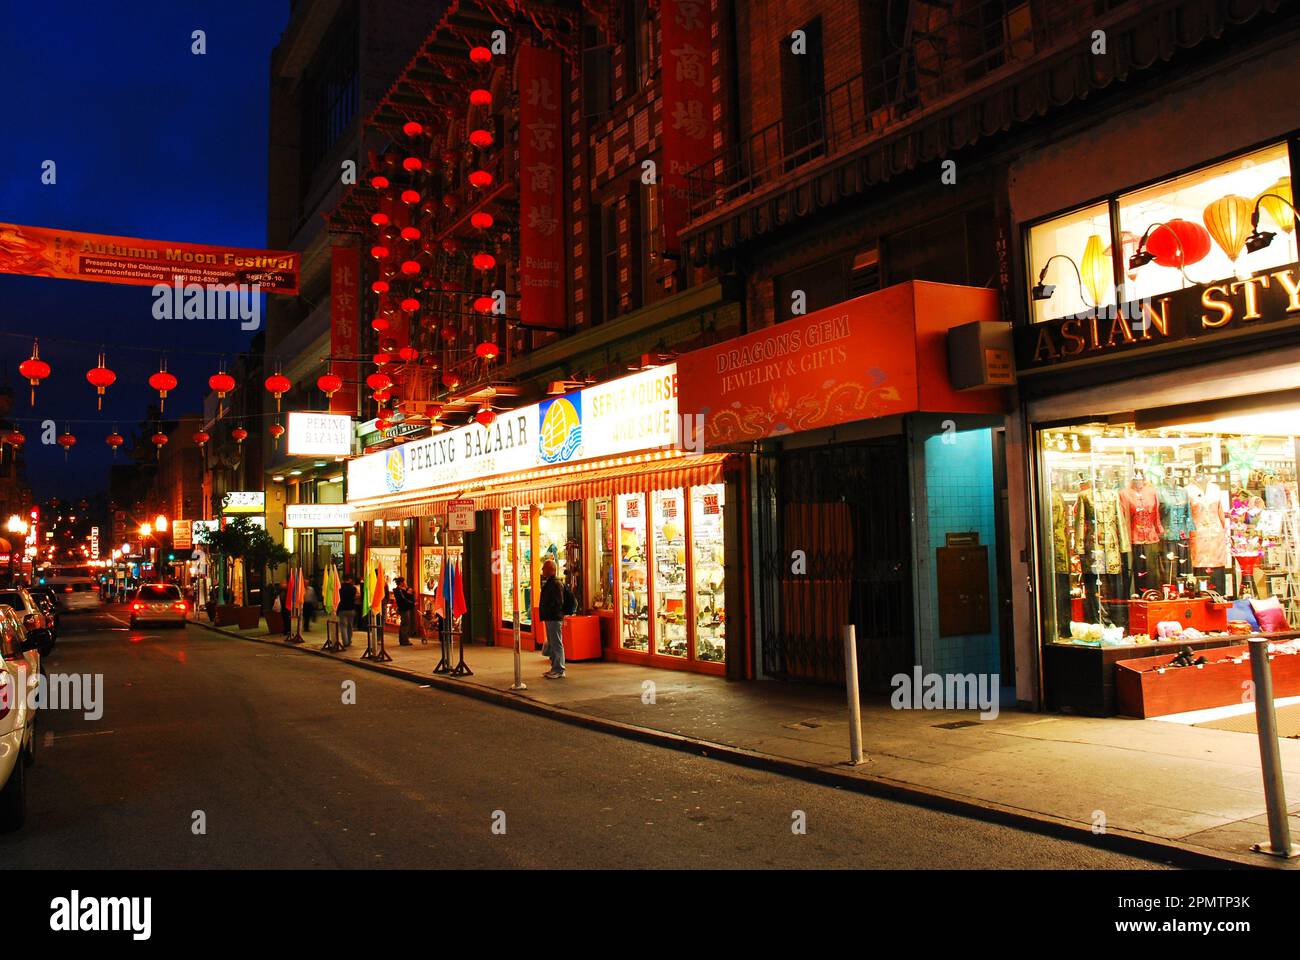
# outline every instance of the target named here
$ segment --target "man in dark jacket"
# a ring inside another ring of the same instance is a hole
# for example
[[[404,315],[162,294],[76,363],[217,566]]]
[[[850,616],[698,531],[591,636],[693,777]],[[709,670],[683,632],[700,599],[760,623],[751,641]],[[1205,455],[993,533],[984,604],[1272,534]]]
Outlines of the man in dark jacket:
[[[543,623],[546,637],[546,643],[551,661],[551,670],[543,676],[548,679],[560,679],[564,677],[566,668],[564,654],[562,624],[565,608],[565,587],[557,577],[557,566],[553,559],[548,558],[542,564],[539,600],[539,616]]]
[[[339,598],[337,610],[340,628],[340,637],[343,647],[347,648],[351,645],[357,607],[357,588],[353,581],[352,577],[345,577],[339,589]]]
[[[400,620],[399,633],[399,645],[411,645],[411,637],[414,627],[414,617],[416,606],[414,594],[407,586],[404,578],[396,578],[395,583],[394,598]]]

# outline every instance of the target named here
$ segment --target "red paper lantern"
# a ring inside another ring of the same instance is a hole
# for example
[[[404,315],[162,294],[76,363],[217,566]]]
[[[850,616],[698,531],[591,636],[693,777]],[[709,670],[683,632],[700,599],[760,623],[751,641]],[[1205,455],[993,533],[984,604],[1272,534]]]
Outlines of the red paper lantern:
[[[115,458],[117,449],[124,444],[124,437],[119,433],[114,431],[109,433],[105,439],[106,444],[109,445],[113,452],[113,457]]]
[[[376,429],[382,432],[388,429],[392,426],[392,421],[385,418],[376,418],[375,425]]]
[[[479,64],[485,64],[490,62],[492,58],[492,54],[489,48],[481,45],[477,45],[472,47],[469,53],[470,60],[474,63]]]
[[[327,373],[320,376],[317,381],[317,387],[329,397],[332,398],[333,394],[339,391],[343,385],[343,381],[341,377],[333,373]]]
[[[274,423],[269,427],[269,431],[273,439],[273,445],[278,447],[278,440],[285,432],[285,427],[278,423]]]
[[[499,354],[499,348],[494,342],[488,341],[477,344],[475,352],[479,358],[487,360],[495,359]]]
[[[375,372],[368,375],[366,379],[366,383],[369,388],[375,391],[379,391],[388,390],[392,385],[393,381],[388,375],[382,372]]]
[[[178,382],[176,377],[168,372],[163,366],[159,371],[150,376],[148,382],[151,388],[158,391],[160,399],[160,413],[165,407],[165,400],[169,391],[174,390]]]
[[[479,189],[485,189],[493,184],[493,178],[492,174],[485,170],[479,169],[469,173],[468,180],[471,185]]]
[[[65,461],[70,450],[77,442],[75,435],[65,428],[65,432],[57,438],[57,443],[65,449]]]
[[[116,373],[106,366],[105,355],[102,351],[99,356],[97,366],[89,370],[86,375],[88,382],[97,389],[97,409],[102,410],[102,402],[106,389],[116,381]]]
[[[371,320],[371,324],[372,328],[377,331],[383,331],[388,329],[390,325],[390,321],[385,316],[378,316]]]
[[[492,105],[492,96],[489,90],[482,88],[476,88],[470,92],[469,101],[471,105],[479,107],[486,107]]]
[[[416,137],[421,135],[424,129],[421,123],[414,121],[407,121],[402,128],[403,132],[409,137]]]
[[[390,256],[390,251],[388,247],[383,245],[376,245],[371,247],[370,252],[371,256],[377,260],[381,260]]]
[[[372,397],[376,403],[383,405],[385,403],[391,398],[392,394],[390,390],[384,389],[386,390],[377,390],[373,392]]]
[[[401,196],[401,200],[408,205],[413,205],[420,202],[421,196],[418,191],[411,189],[407,189],[402,192]]]
[[[268,392],[272,393],[276,400],[277,404],[277,412],[281,409],[281,399],[282,395],[292,389],[292,382],[285,376],[281,373],[277,373],[267,378],[264,385]]]
[[[380,210],[372,215],[370,219],[372,223],[377,226],[383,226],[389,224],[389,216]]]
[[[15,447],[20,447],[24,444],[26,439],[19,429],[15,429],[4,435],[4,441]]]
[[[407,260],[402,263],[400,268],[402,273],[409,276],[420,272],[421,267],[418,261],[412,260]]]
[[[199,430],[193,434],[192,439],[201,449],[211,438],[209,433],[203,430]]]
[[[459,375],[452,371],[448,371],[441,377],[441,383],[450,390],[456,390],[460,385],[461,381]]]
[[[420,307],[420,302],[415,298],[409,297],[403,299],[400,303],[401,309],[406,312],[416,312]]]
[[[494,421],[497,415],[490,408],[485,405],[478,410],[474,417],[476,422],[485,427],[490,426]]]
[[[409,172],[415,172],[422,169],[422,162],[420,158],[413,156],[408,156],[403,160],[402,165],[405,170]]]
[[[1153,228],[1147,238],[1145,249],[1153,255],[1154,262],[1165,267],[1189,266],[1198,262],[1209,254],[1211,247],[1211,237],[1205,227],[1197,223],[1180,219],[1172,219]]]
[[[409,345],[400,348],[398,352],[399,358],[406,362],[413,362],[419,359],[419,350]]]
[[[241,426],[234,428],[231,432],[231,436],[237,444],[242,444],[248,437],[248,431]]]
[[[386,190],[390,185],[390,179],[383,175],[376,175],[371,178],[370,182],[373,188],[377,190]]]
[[[216,392],[219,399],[224,398],[227,394],[235,389],[236,382],[232,376],[222,370],[210,377],[208,382],[210,389]]]
[[[418,240],[421,235],[419,228],[412,226],[407,226],[402,228],[400,235],[403,240],[410,241]]]
[[[493,134],[489,131],[485,129],[476,129],[471,131],[468,137],[470,143],[476,147],[483,149],[491,147],[494,141]]]
[[[161,448],[169,442],[169,438],[165,432],[157,431],[151,436],[151,442],[156,446],[157,454],[160,457]]]
[[[373,361],[376,365],[381,367],[388,363],[392,362],[393,358],[391,354],[387,352],[379,352],[373,355]]]
[[[388,282],[383,280],[377,280],[371,283],[372,291],[377,294],[381,294],[389,292],[390,286]]]
[[[38,343],[34,339],[31,357],[19,364],[19,373],[31,384],[31,395],[30,402],[34,407],[34,397],[35,389],[43,379],[49,376],[51,372],[49,364],[39,358]]]
[[[470,218],[471,225],[478,229],[487,229],[493,226],[494,220],[492,214],[484,211],[479,211],[472,214]]]
[[[472,259],[472,263],[475,268],[482,271],[489,271],[496,267],[496,259],[492,254],[479,252],[475,254]]]

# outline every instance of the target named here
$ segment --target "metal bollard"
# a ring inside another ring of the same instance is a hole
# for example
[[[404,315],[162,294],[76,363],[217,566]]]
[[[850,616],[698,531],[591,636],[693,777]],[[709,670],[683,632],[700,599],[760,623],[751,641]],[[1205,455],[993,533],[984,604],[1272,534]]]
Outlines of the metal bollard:
[[[851,754],[849,765],[858,765],[863,763],[863,757],[856,646],[856,628],[851,624],[843,627],[845,665],[849,719],[850,750]]]
[[[1269,640],[1252,638],[1248,642],[1254,687],[1255,705],[1270,841],[1268,845],[1258,844],[1251,845],[1254,851],[1286,858],[1300,856],[1300,851],[1292,847],[1288,818],[1279,746],[1270,663],[1268,657]]]

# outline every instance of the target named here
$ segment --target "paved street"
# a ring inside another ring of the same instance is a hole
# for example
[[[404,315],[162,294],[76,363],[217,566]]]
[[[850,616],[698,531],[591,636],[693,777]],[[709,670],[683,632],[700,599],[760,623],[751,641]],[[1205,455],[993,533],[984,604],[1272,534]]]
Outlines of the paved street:
[[[1147,868],[1158,865],[1016,830],[815,785],[628,741],[276,648],[221,637],[194,626],[131,631],[110,612],[67,617],[50,672],[104,674],[103,717],[95,722],[68,711],[45,714],[31,786],[29,824],[20,834],[0,838],[0,862],[26,867],[608,867]],[[795,810],[806,813],[807,835],[791,832]],[[356,704],[343,704],[343,682],[356,682]],[[206,815],[206,834],[191,829],[196,810]]]

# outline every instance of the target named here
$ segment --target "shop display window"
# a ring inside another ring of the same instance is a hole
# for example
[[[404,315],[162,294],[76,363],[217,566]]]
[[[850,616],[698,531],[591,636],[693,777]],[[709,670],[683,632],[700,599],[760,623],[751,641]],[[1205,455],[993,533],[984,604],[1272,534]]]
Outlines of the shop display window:
[[[515,545],[512,536],[511,520],[512,510],[501,510],[500,515],[500,589],[502,621],[508,626],[513,624],[514,612],[513,583],[513,561]],[[519,512],[520,527],[518,548],[520,581],[520,625],[531,626],[531,519],[528,511],[522,508]]]
[[[548,559],[555,561],[558,574],[567,580],[571,574],[566,568],[566,546],[568,539],[568,514],[567,505],[559,504],[542,508],[538,516],[538,564],[544,563]]]
[[[620,589],[620,644],[625,649],[649,653],[649,611],[646,508],[644,494],[620,494],[617,499]]]
[[[653,508],[656,625],[655,630],[655,652],[667,656],[686,658],[689,654],[687,587],[687,523],[684,489],[654,491],[651,497]]]
[[[1109,204],[1101,203],[1034,226],[1030,232],[1032,283],[1039,284],[1047,296],[1032,300],[1032,321],[1040,322],[1090,311],[1097,307],[1115,303],[1110,213]]]
[[[1143,430],[1135,423],[1094,422],[1038,430],[1040,459],[1043,623],[1046,641],[1095,646],[1131,646],[1157,642],[1300,629],[1300,505],[1296,482],[1298,410],[1236,415]],[[1280,607],[1282,619],[1270,614],[1262,621],[1263,611]]]
[[[691,529],[693,556],[692,579],[695,591],[695,634],[696,658],[703,662],[725,662],[725,562],[723,509],[725,505],[725,484],[691,487]]]
[[[615,602],[615,549],[614,545],[615,527],[611,498],[600,498],[592,501],[590,515],[592,524],[588,539],[595,567],[592,582],[592,605],[599,609],[611,609]]]

